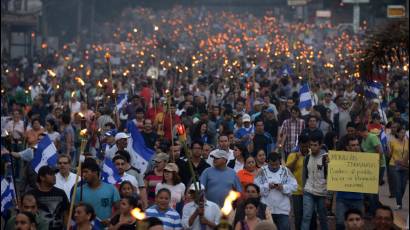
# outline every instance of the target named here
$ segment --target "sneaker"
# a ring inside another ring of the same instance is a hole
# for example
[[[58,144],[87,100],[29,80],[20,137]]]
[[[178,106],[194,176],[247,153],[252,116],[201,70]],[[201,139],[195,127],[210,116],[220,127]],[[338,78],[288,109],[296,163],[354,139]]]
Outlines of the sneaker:
[[[389,195],[389,198],[395,198],[395,196],[393,195]]]
[[[395,211],[400,210],[402,209],[402,205],[397,205],[395,209],[394,208]]]

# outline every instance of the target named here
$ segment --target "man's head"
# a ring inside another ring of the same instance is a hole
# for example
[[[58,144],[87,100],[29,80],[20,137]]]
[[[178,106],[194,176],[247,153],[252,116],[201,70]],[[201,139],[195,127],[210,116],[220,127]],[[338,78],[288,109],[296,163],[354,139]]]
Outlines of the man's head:
[[[149,119],[144,119],[144,132],[148,133],[152,131],[152,121]]]
[[[310,139],[310,148],[312,155],[316,155],[320,153],[320,148],[321,150],[323,138],[322,135],[318,135],[320,134],[315,132],[309,137]]]
[[[295,119],[299,118],[300,114],[300,109],[296,106],[292,106],[290,110],[291,114],[291,116],[294,120]]]
[[[36,224],[35,215],[30,212],[26,212],[22,211],[16,215],[15,222],[15,229],[18,230],[31,230],[36,229]]]
[[[124,157],[121,155],[116,155],[112,160],[120,175],[123,175],[126,169],[126,162],[127,164],[125,157]]]
[[[226,151],[221,149],[218,149],[212,152],[210,157],[213,159],[213,164],[215,168],[222,169],[226,167],[226,164],[228,160],[228,155],[230,154]]]
[[[163,222],[159,219],[155,217],[150,217],[144,220],[144,221],[148,223],[148,230],[164,230],[163,226]]]
[[[279,154],[275,152],[271,152],[273,153],[269,154],[268,158],[267,161],[268,159],[269,168],[274,171],[275,171],[279,170],[281,163],[281,158]]]
[[[300,135],[298,139],[299,149],[300,147],[300,152],[304,155],[308,155],[309,151],[310,144],[310,140],[308,135]]]
[[[180,157],[181,151],[181,146],[179,142],[180,141],[174,141],[174,143],[170,148],[170,153],[171,159],[178,159]]]
[[[251,117],[247,114],[243,114],[242,117],[242,122],[245,128],[249,128],[251,124]]]
[[[311,129],[315,129],[317,128],[317,124],[318,118],[316,116],[312,115],[310,117],[309,115],[308,124],[308,128]]]
[[[202,152],[203,144],[201,141],[193,141],[191,145],[192,155],[195,157],[200,158],[202,156]]]
[[[84,163],[82,165],[82,171],[84,180],[88,183],[95,183],[95,182],[99,181],[100,175],[100,168],[96,161],[94,159],[90,158],[86,158],[84,161]]]
[[[122,150],[126,148],[128,144],[128,139],[130,136],[123,132],[120,132],[115,135],[115,141],[118,148],[118,149]]]
[[[259,119],[258,118],[255,122],[255,133],[262,134],[264,133],[264,124],[263,120]]]
[[[329,89],[328,91],[325,91],[325,97],[324,98],[326,103],[330,103],[332,99],[332,93]]]
[[[58,160],[57,161],[58,167],[60,174],[65,175],[69,174],[70,170],[71,161],[71,157],[69,155],[65,154],[62,154],[58,156]]]
[[[344,217],[344,222],[346,230],[361,230],[364,228],[364,224],[363,215],[361,211],[357,209],[350,209],[346,211]]]
[[[368,130],[365,124],[362,123],[358,125],[357,130],[359,134],[362,138],[367,138],[368,134]]]
[[[347,143],[346,150],[352,152],[360,152],[361,148],[360,150],[360,144],[359,140],[356,136],[352,136],[348,138]]]
[[[22,211],[29,212],[35,214],[39,211],[38,210],[37,200],[33,193],[25,193],[21,198],[21,205]]]
[[[385,205],[381,206],[380,206],[376,209],[374,219],[373,218],[374,225],[376,230],[381,230],[390,229],[393,227],[394,223],[394,215],[392,209],[388,206],[383,206]]]
[[[225,150],[225,151],[229,151],[230,142],[229,141],[229,137],[225,134],[221,134],[218,138],[218,142],[219,148]]]
[[[136,110],[136,119],[139,120],[143,120],[144,118],[144,109],[142,107],[138,107]]]
[[[54,186],[56,182],[55,171],[54,169],[49,166],[45,165],[40,168],[38,172],[37,181],[40,185],[44,185],[45,186],[50,187]]]
[[[356,126],[354,122],[348,122],[346,125],[346,129],[348,137],[349,136],[355,136],[356,134]]]

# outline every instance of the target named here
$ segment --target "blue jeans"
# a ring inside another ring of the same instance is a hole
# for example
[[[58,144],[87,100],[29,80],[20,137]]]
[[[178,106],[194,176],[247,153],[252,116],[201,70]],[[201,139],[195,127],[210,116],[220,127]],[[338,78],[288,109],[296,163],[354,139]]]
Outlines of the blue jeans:
[[[303,195],[292,195],[292,199],[293,209],[295,230],[299,230],[301,229],[303,214]],[[315,211],[312,216],[312,219],[310,229],[317,229],[317,225],[316,221],[317,217]]]
[[[352,209],[357,209],[363,212],[364,210],[364,205],[363,200],[356,200],[339,198],[336,201],[336,230],[343,230],[345,229],[344,224],[344,215],[347,210]]]
[[[376,209],[379,207],[379,195],[377,194],[365,194],[365,198],[368,202],[368,208],[367,213],[371,215],[372,216],[376,215],[375,214]]]
[[[320,224],[321,230],[328,230],[327,215],[327,210],[325,204],[325,202],[327,198],[326,196],[316,196],[307,192],[304,192],[303,199],[303,214],[302,225],[301,230],[309,230],[313,213],[315,209],[319,217]]]
[[[396,201],[397,205],[402,205],[402,199],[406,189],[407,179],[408,181],[408,175],[409,171],[406,169],[398,168],[395,166],[389,166],[394,178],[395,189],[395,193]]]
[[[275,224],[276,225],[278,230],[289,230],[290,228],[289,217],[288,215],[280,214],[272,214],[272,218]]]

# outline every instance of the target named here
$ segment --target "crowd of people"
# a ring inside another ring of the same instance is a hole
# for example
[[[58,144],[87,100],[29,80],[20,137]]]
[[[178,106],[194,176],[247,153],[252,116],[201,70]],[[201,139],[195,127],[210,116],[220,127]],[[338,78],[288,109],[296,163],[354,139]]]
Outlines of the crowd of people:
[[[216,229],[227,223],[236,230],[279,229],[366,229],[365,222],[371,220],[373,229],[395,229],[393,209],[380,203],[378,194],[327,191],[328,151],[368,152],[380,155],[380,185],[388,184],[391,199],[397,200],[395,210],[401,210],[408,179],[409,150],[408,131],[408,62],[398,67],[395,56],[387,66],[375,67],[382,77],[377,79],[383,86],[374,98],[365,94],[367,83],[359,72],[359,63],[367,28],[365,22],[357,34],[341,31],[330,24],[289,23],[274,17],[270,11],[262,15],[240,14],[222,10],[212,11],[202,8],[175,7],[168,10],[155,10],[144,8],[125,9],[115,21],[100,25],[98,39],[87,44],[74,43],[64,44],[59,50],[50,50],[45,42],[34,58],[2,59],[1,91],[2,179],[11,174],[16,186],[15,210],[1,210],[6,229],[64,229],[68,221],[73,229],[133,229],[145,222],[147,229],[191,229],[195,230]],[[56,164],[33,168],[31,163],[41,140],[46,137],[52,141],[58,155]],[[143,146],[152,153],[146,163],[136,162],[129,126],[134,125],[144,141]],[[234,204],[234,211],[227,215],[220,212],[231,189],[240,192],[241,196]],[[113,164],[121,179],[111,184],[101,177],[107,159]],[[301,108],[300,87],[309,84],[310,106]],[[148,218],[142,222],[130,213],[135,207],[143,210]],[[75,207],[71,217],[68,210],[74,201]],[[335,224],[327,219],[335,215]]]

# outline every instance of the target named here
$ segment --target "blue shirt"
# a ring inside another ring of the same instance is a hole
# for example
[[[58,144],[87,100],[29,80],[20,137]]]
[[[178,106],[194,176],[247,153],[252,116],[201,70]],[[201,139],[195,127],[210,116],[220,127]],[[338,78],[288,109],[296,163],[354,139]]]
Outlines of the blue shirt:
[[[170,208],[164,212],[163,212],[159,210],[157,205],[153,205],[152,207],[148,208],[145,212],[146,216],[149,217],[155,217],[161,220],[163,223],[164,230],[181,230],[182,228],[181,219],[179,213],[175,210],[171,208]]]
[[[80,201],[81,190],[84,189],[83,194],[82,201],[87,203],[94,207],[96,215],[99,219],[104,220],[110,217],[112,212],[112,207],[114,203],[120,201],[120,196],[117,189],[111,184],[106,183],[101,181],[101,185],[95,189],[91,189],[88,184],[84,184],[84,185],[78,188],[76,195],[76,200],[75,198],[76,203]]]
[[[217,204],[221,207],[223,206],[226,197],[232,189],[234,189],[239,192],[243,191],[242,190],[241,184],[238,177],[233,169],[227,167],[223,170],[217,169],[213,167],[205,169],[200,178],[201,183],[205,186],[205,193],[207,200],[211,201]]]
[[[337,192],[336,197],[336,199],[340,199],[355,200],[363,200],[364,198],[364,197],[362,193],[348,192]]]

